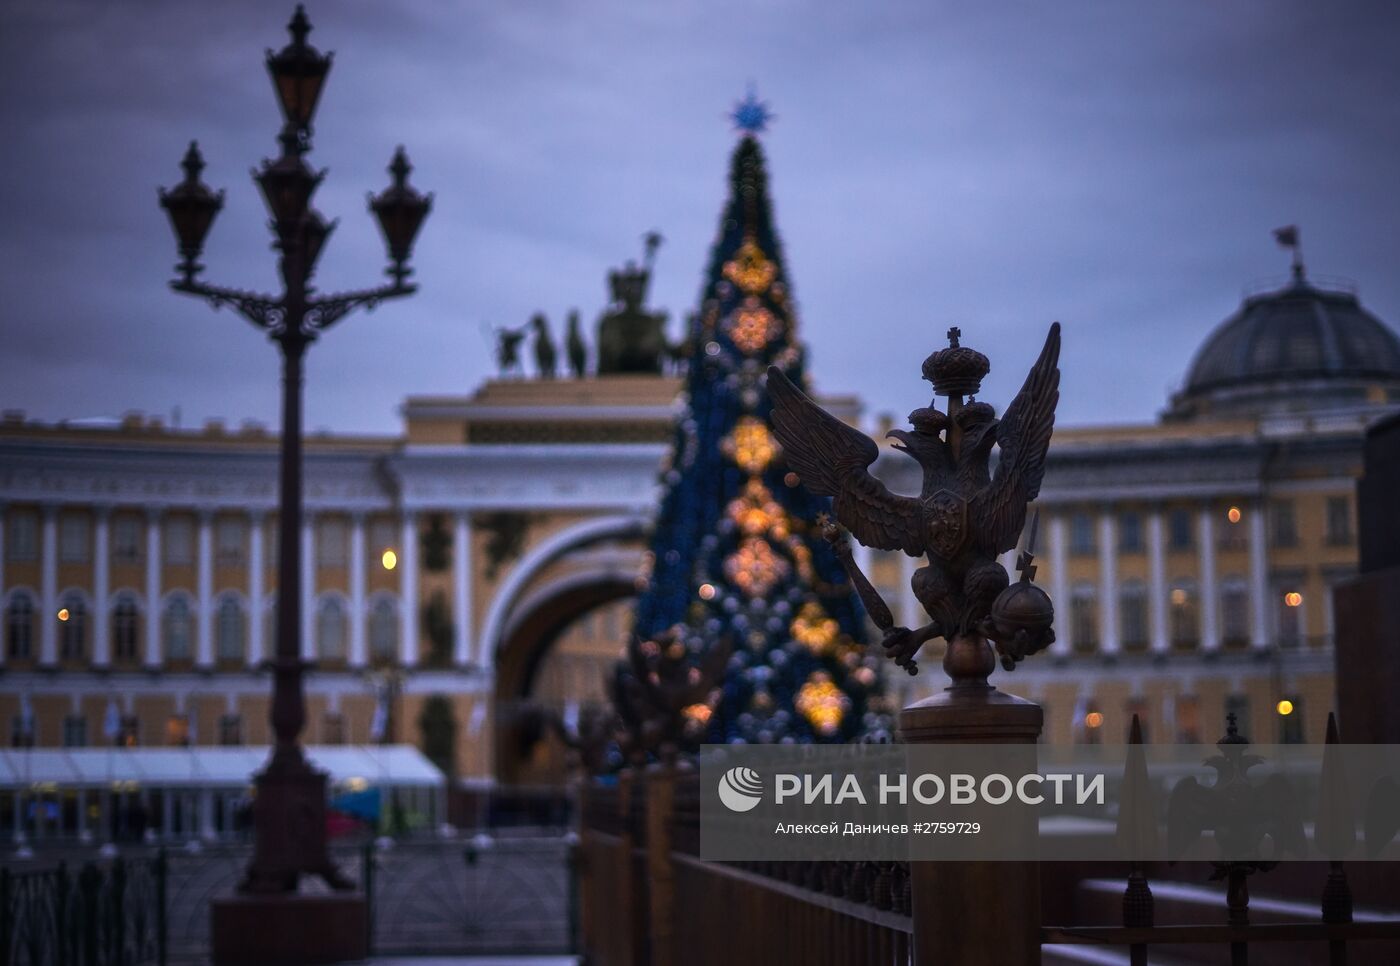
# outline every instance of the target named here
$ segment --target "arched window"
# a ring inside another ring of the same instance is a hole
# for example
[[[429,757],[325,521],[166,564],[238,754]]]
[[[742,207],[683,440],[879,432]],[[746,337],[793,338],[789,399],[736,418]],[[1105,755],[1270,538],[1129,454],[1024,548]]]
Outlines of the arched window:
[[[1149,642],[1146,588],[1140,580],[1129,580],[1124,582],[1119,592],[1119,609],[1121,641],[1124,649],[1130,651],[1141,651],[1146,649]]]
[[[1098,607],[1094,585],[1085,583],[1076,585],[1072,590],[1070,619],[1072,644],[1075,651],[1085,653],[1094,652],[1098,645]]]
[[[398,652],[399,624],[397,608],[394,601],[388,598],[379,598],[373,604],[369,622],[370,652],[371,660],[376,663],[387,663],[395,660]]]
[[[138,603],[134,594],[124,592],[118,595],[112,614],[112,638],[113,658],[117,661],[133,661],[137,658],[138,646]]]
[[[231,662],[243,661],[245,654],[245,619],[241,603],[236,596],[230,594],[222,597],[218,603],[216,633],[216,654],[218,661]]]
[[[26,592],[20,591],[12,594],[6,611],[6,642],[8,657],[12,660],[29,660],[32,655],[34,607],[33,598]]]
[[[322,660],[341,660],[345,657],[346,637],[346,617],[344,608],[339,599],[331,597],[322,600],[319,606],[317,617],[317,655]]]
[[[75,592],[70,592],[62,598],[58,615],[60,635],[60,656],[62,660],[77,661],[84,659],[86,651],[86,609],[83,597]]]
[[[1199,603],[1197,590],[1191,581],[1181,580],[1174,583],[1169,593],[1170,634],[1173,647],[1187,649],[1196,647],[1199,640]]]
[[[189,660],[191,656],[191,648],[193,625],[190,604],[186,597],[179,595],[171,598],[165,607],[163,618],[163,634],[165,657],[169,660]]]

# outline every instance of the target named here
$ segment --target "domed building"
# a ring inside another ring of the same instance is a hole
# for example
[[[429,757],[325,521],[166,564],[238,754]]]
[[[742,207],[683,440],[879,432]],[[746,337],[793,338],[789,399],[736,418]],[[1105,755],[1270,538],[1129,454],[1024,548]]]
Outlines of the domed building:
[[[1353,287],[1323,287],[1309,280],[1299,264],[1287,286],[1248,296],[1240,308],[1211,333],[1192,362],[1183,388],[1173,396],[1166,418],[1183,419],[1223,416],[1235,417],[1385,404],[1400,401],[1400,337],[1361,304]]]

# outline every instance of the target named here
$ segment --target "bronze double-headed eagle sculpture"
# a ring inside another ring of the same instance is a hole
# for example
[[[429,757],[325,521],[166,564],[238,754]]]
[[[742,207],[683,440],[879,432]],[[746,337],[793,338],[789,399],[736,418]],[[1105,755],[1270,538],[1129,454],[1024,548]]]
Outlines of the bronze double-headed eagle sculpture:
[[[1025,529],[1027,510],[1040,491],[1059,393],[1060,327],[1055,323],[1020,391],[999,420],[992,406],[974,399],[991,364],[985,355],[961,344],[958,328],[949,330],[949,344],[923,361],[923,377],[933,384],[935,401],[908,414],[912,429],[890,431],[895,447],[918,462],[924,475],[919,497],[896,495],[868,471],[880,453],[874,440],[820,408],[775,366],[767,369],[773,428],[789,467],[813,494],[830,497],[837,526],[828,520],[819,521],[867,609],[884,634],[885,653],[912,674],[918,670],[913,657],[925,642],[941,636],[949,642],[943,665],[957,687],[984,687],[995,665],[989,640],[1007,670],[1053,643],[1053,607],[1047,594],[1033,583],[1034,521],[1017,562],[1022,578],[1013,584],[997,556],[1016,548]],[[920,628],[896,627],[888,607],[855,563],[842,527],[867,547],[927,557],[912,579],[912,590],[931,620]],[[1000,451],[993,472],[990,457],[995,446]],[[939,396],[947,398],[946,412],[935,405]]]

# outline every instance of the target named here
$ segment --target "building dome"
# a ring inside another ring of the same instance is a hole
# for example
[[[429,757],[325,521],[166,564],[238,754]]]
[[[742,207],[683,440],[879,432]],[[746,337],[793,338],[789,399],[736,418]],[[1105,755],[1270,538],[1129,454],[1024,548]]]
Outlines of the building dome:
[[[1315,286],[1296,265],[1290,285],[1251,296],[1207,338],[1192,363],[1183,389],[1174,395],[1166,417],[1180,420],[1203,416],[1242,416],[1400,402],[1400,337],[1360,304],[1354,291]]]

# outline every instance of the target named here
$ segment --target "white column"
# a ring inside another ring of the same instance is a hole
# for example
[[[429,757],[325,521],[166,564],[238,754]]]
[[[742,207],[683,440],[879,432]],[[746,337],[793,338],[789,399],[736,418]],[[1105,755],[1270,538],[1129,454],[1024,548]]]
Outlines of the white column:
[[[399,561],[400,574],[401,664],[406,667],[416,666],[418,654],[418,615],[417,582],[418,546],[416,516],[412,511],[405,511],[402,525]]]
[[[198,792],[199,832],[201,839],[212,840],[216,838],[214,808],[214,794],[212,789],[204,788]]]
[[[265,569],[264,560],[264,517],[259,511],[250,514],[249,525],[248,590],[249,611],[248,620],[248,667],[257,668],[263,662],[264,644],[263,636],[264,626],[263,618]]]
[[[109,566],[110,559],[109,546],[109,507],[96,507],[94,515],[93,573],[93,667],[104,668],[111,663],[110,634],[110,624],[108,612],[109,587],[110,583]]]
[[[1249,549],[1250,587],[1252,618],[1252,645],[1257,648],[1266,648],[1269,644],[1269,597],[1266,555],[1267,551],[1264,502],[1260,501],[1249,507]]]
[[[1068,576],[1066,523],[1063,515],[1055,514],[1050,517],[1049,526],[1051,574],[1051,595],[1056,612],[1055,629],[1056,639],[1051,648],[1053,654],[1066,655],[1072,652],[1072,622],[1070,618],[1071,601]]]
[[[87,790],[81,787],[76,790],[76,822],[75,833],[79,841],[84,844],[90,842],[90,835],[88,831],[87,804]]]
[[[454,664],[458,667],[465,667],[471,660],[470,648],[472,635],[471,564],[470,523],[467,512],[457,513],[455,521],[454,552],[454,607],[456,626],[456,635],[454,651]],[[489,663],[488,654],[481,663]]]
[[[1167,653],[1170,645],[1168,627],[1164,540],[1164,525],[1163,514],[1160,508],[1154,508],[1148,517],[1150,638],[1152,652]]]
[[[364,667],[367,663],[366,623],[367,619],[365,594],[366,568],[366,548],[365,519],[363,513],[355,513],[351,520],[349,573],[350,591],[350,631],[349,666],[355,668]]]
[[[161,631],[162,618],[161,595],[161,519],[159,510],[148,507],[146,517],[146,609],[146,646],[145,663],[148,669],[156,669],[162,664]]]
[[[212,557],[213,527],[213,517],[211,512],[205,511],[198,515],[196,575],[197,595],[197,616],[196,667],[209,668],[213,666],[213,561]]]
[[[314,606],[317,569],[316,565],[314,532],[315,520],[313,514],[307,512],[303,515],[301,535],[301,655],[304,660],[311,661],[315,659],[316,651],[314,632],[315,624],[315,615]]]
[[[1117,550],[1115,521],[1112,512],[1105,511],[1100,514],[1098,542],[1100,578],[1099,583],[1099,596],[1101,648],[1102,654],[1111,655],[1118,653],[1120,649],[1120,639],[1118,613],[1117,572]]]
[[[912,578],[919,566],[919,558],[909,556],[901,551],[895,551],[898,555],[901,584],[900,591],[899,612],[896,616],[898,626],[917,628],[925,624],[926,620],[912,586]]]
[[[40,665],[46,667],[56,666],[58,660],[57,641],[57,570],[58,558],[57,535],[57,508],[51,505],[42,507],[41,538],[41,587],[40,620],[41,634]]]
[[[1203,651],[1216,651],[1221,646],[1218,623],[1218,590],[1216,577],[1214,523],[1213,511],[1209,506],[1199,511],[1199,533],[1200,549],[1199,554],[1201,617],[1201,643]]]

